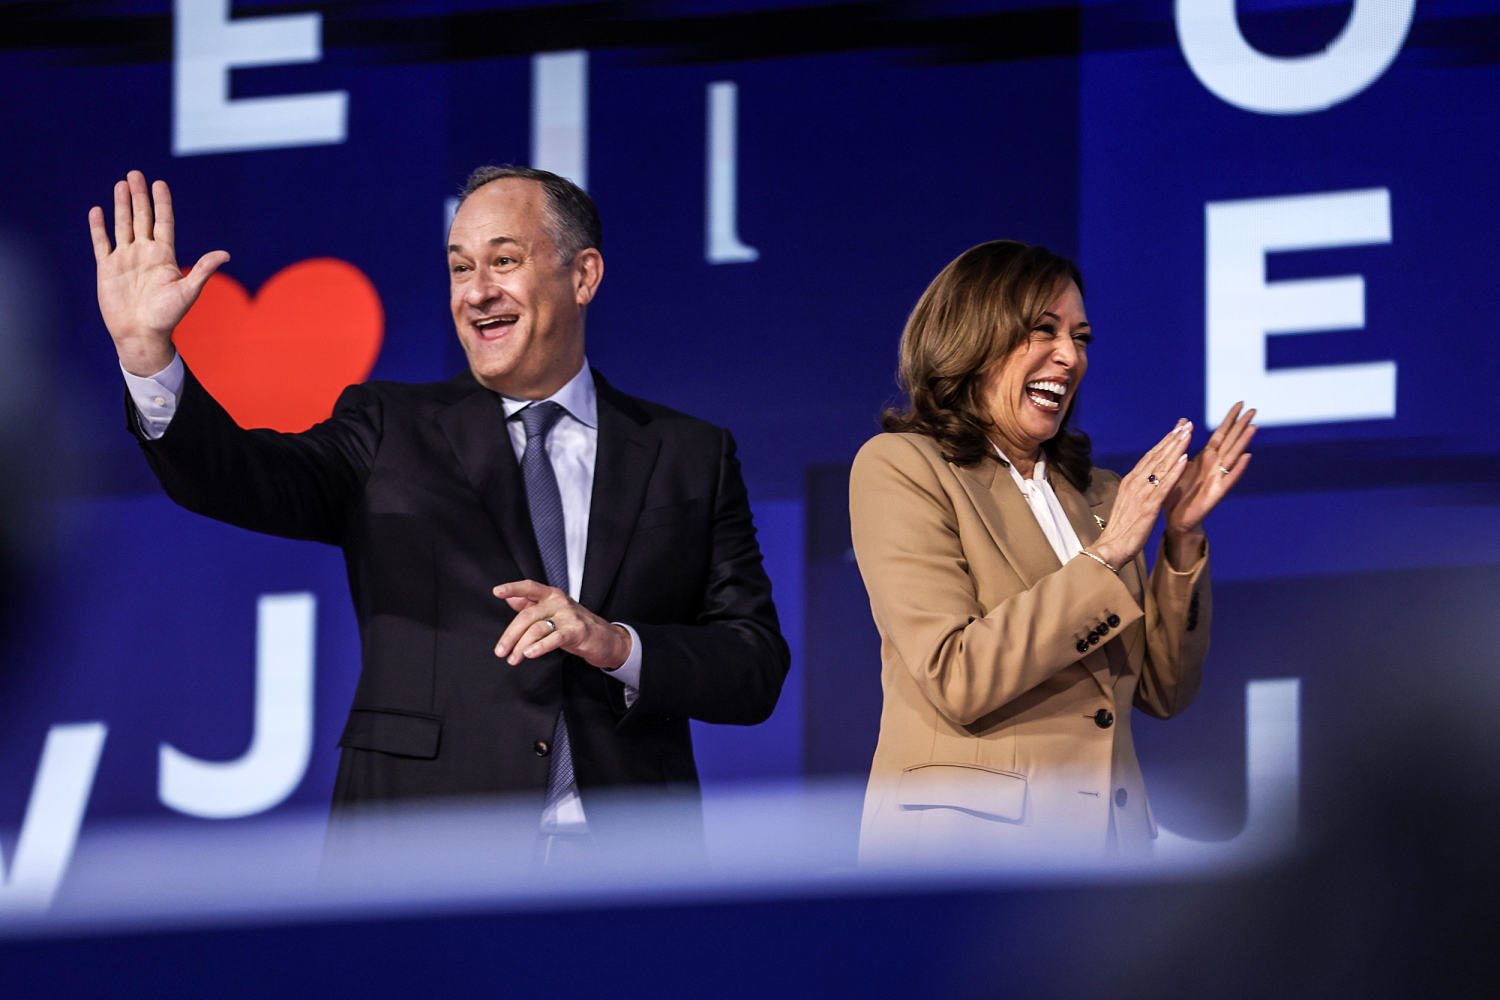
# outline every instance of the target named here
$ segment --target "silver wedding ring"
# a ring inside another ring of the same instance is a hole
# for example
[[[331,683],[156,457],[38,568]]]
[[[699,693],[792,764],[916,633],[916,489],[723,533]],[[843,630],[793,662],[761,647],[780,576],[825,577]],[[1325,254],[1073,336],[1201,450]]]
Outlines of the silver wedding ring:
[[[549,632],[554,631],[558,628],[555,623],[550,617],[544,620],[549,627]]]
[[[1226,476],[1230,474],[1230,469],[1229,469],[1222,465],[1221,464],[1218,468],[1221,474]]]

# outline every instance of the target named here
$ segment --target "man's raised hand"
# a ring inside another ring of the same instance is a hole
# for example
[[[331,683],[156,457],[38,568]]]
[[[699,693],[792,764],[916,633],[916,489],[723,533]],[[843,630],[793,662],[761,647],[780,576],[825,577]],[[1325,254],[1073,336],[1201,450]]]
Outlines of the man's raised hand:
[[[211,274],[230,259],[227,251],[217,250],[204,254],[185,276],[176,261],[174,219],[170,192],[165,181],[156,180],[149,193],[143,173],[133,170],[114,186],[114,244],[112,249],[102,208],[95,206],[89,210],[90,230],[96,262],[97,290],[101,313],[126,372],[147,377],[168,366],[175,354],[171,341],[172,332],[194,302]]]

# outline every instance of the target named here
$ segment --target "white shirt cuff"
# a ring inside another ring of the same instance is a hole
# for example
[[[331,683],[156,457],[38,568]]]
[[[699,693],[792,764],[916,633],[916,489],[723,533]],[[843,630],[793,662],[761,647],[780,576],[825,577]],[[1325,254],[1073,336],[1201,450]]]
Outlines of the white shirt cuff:
[[[640,637],[634,628],[622,622],[612,622],[626,630],[631,638],[631,649],[625,662],[613,671],[606,671],[606,675],[624,684],[624,697],[627,707],[632,706],[639,693],[642,658]]]
[[[121,368],[127,388],[138,413],[142,432],[149,440],[156,440],[163,436],[175,413],[178,396],[185,381],[185,367],[179,355],[175,356],[166,368],[150,376],[145,377],[137,376]]]

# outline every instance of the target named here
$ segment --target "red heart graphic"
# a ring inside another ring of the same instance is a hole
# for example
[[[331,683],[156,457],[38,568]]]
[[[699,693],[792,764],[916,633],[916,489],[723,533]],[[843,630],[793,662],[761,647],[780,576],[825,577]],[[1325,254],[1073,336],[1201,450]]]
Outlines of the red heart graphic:
[[[354,265],[332,257],[299,261],[271,276],[252,300],[241,283],[221,271],[210,277],[196,303],[176,329],[173,341],[196,376],[242,427],[268,427],[285,431],[300,431],[329,416],[340,390],[369,376],[382,344],[384,317],[379,297],[371,281]]]

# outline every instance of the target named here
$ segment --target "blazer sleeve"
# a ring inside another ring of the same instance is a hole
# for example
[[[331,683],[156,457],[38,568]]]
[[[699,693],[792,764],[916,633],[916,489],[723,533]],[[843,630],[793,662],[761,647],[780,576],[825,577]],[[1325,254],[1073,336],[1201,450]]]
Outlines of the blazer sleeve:
[[[747,493],[731,434],[720,430],[718,446],[718,474],[710,521],[710,556],[702,599],[692,623],[631,623],[642,639],[642,688],[622,723],[622,730],[647,717],[686,717],[712,723],[755,724],[765,720],[774,708],[789,667],[789,650],[780,633],[768,578],[763,567]]]
[[[342,393],[330,418],[303,432],[291,434],[264,429],[243,430],[188,370],[173,419],[160,439],[150,440],[140,430],[138,414],[127,393],[125,401],[128,425],[138,438],[150,466],[170,498],[189,510],[257,532],[337,544],[341,541],[348,513],[371,466],[379,438],[381,412],[376,394],[367,386],[352,386]]]
[[[1195,698],[1200,688],[1202,668],[1209,647],[1209,627],[1212,607],[1207,542],[1197,562],[1186,570],[1176,570],[1168,563],[1164,541],[1156,559],[1147,590],[1145,614],[1146,646],[1145,658],[1134,700],[1134,705],[1155,718],[1168,718],[1184,710]]]
[[[964,726],[1003,706],[1079,660],[1078,639],[1112,614],[1120,619],[1114,630],[1123,630],[1142,617],[1145,611],[1118,576],[1092,559],[1078,558],[987,608],[982,606],[966,543],[953,491],[962,492],[944,464],[931,460],[908,435],[885,434],[872,439],[859,452],[851,469],[850,512],[852,541],[877,627],[930,703],[949,720]],[[994,546],[994,540],[970,527],[967,542]]]

